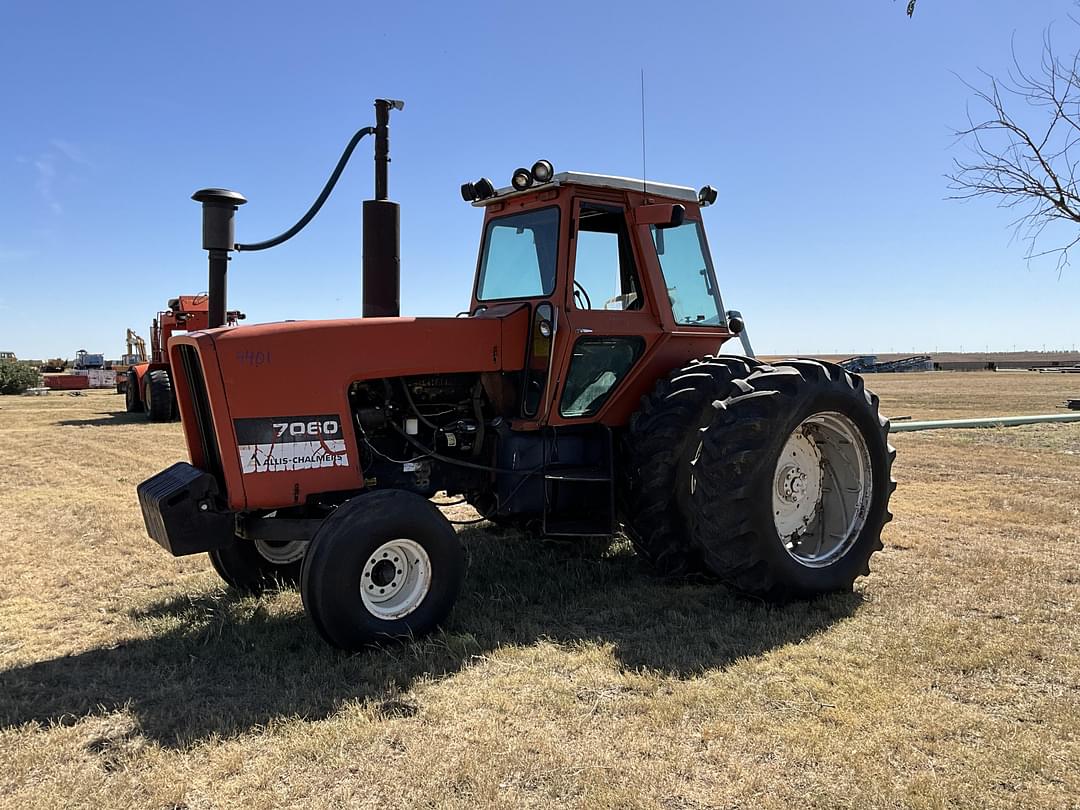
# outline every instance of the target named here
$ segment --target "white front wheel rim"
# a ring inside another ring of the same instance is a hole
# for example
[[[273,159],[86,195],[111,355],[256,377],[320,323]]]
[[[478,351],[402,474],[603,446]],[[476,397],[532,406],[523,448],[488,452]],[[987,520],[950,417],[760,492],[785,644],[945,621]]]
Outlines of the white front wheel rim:
[[[277,566],[287,565],[302,560],[308,545],[308,541],[271,541],[256,539],[254,543],[257,550],[264,559]]]
[[[398,619],[408,615],[417,609],[430,590],[432,573],[429,555],[417,542],[407,539],[395,539],[382,544],[369,556],[361,572],[360,583],[361,598],[366,609],[375,617],[386,620]]]

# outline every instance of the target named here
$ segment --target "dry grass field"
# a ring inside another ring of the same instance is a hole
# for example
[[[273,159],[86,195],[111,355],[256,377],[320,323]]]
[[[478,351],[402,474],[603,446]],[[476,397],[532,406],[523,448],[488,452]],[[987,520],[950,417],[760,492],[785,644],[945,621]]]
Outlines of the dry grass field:
[[[925,808],[1080,807],[1080,424],[897,435],[895,515],[870,575],[852,593],[778,608],[756,604],[710,583],[657,580],[618,542],[605,551],[547,545],[483,525],[462,531],[470,561],[465,590],[445,630],[424,640],[346,656],[326,647],[308,627],[296,592],[240,599],[223,589],[204,557],[173,559],[146,538],[133,489],[139,481],[184,455],[179,424],[152,425],[124,414],[121,396],[97,391],[83,397],[0,398],[0,806],[134,808],[396,807]],[[1054,411],[1066,395],[1080,396],[1080,376],[1028,374],[923,374],[871,378],[887,413],[922,418]]]

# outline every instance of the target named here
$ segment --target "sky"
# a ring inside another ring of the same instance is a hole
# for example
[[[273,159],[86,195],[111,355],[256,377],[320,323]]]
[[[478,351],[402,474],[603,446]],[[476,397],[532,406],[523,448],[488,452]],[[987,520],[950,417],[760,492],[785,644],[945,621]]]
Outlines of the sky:
[[[460,200],[459,185],[484,175],[505,186],[514,168],[546,157],[559,169],[641,177],[641,70],[645,73],[646,169],[650,180],[719,189],[719,200],[703,214],[726,306],[743,311],[757,352],[787,354],[1074,348],[1080,341],[1080,262],[1059,274],[1052,261],[1029,263],[1009,224],[1015,215],[984,200],[950,201],[945,173],[966,153],[955,137],[983,71],[1003,76],[1014,48],[1021,63],[1033,63],[1048,24],[1061,51],[1080,48],[1080,26],[1068,22],[1071,0],[921,0],[912,20],[894,0],[835,0],[831,2],[527,3],[120,2],[66,3],[38,0],[0,6],[0,348],[25,358],[72,357],[79,347],[118,358],[127,326],[148,337],[150,319],[173,296],[205,291],[207,282],[195,189],[216,185],[238,190],[250,200],[237,214],[237,241],[260,241],[288,228],[310,206],[353,131],[373,123],[373,98],[402,98],[407,107],[392,118],[390,197],[402,203],[402,313],[450,316],[468,306],[483,213]],[[247,312],[248,322],[360,315],[361,201],[372,196],[371,146],[364,142],[324,210],[302,234],[276,249],[234,257],[229,274],[230,306]]]

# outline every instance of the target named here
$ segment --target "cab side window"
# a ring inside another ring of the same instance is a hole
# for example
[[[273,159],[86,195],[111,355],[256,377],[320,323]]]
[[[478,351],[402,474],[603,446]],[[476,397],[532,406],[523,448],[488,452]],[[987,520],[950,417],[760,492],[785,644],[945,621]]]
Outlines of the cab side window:
[[[622,311],[643,309],[644,303],[623,207],[583,202],[578,211],[573,292],[574,303],[577,309]]]

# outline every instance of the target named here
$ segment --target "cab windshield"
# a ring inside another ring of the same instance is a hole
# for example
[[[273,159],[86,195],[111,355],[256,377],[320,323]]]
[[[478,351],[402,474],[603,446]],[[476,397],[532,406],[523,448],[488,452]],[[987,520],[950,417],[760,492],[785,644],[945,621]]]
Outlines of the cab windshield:
[[[550,296],[554,290],[556,274],[559,222],[559,208],[552,207],[515,214],[491,220],[485,230],[477,288],[477,299],[483,301]]]

